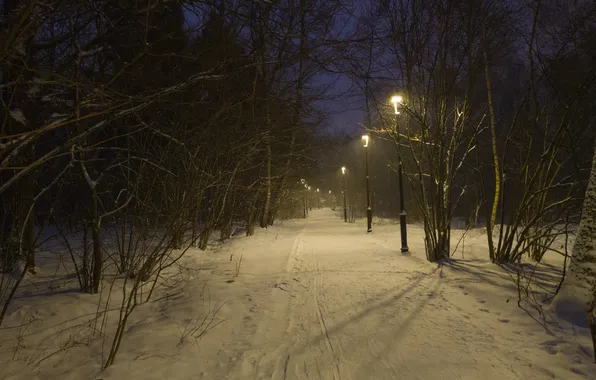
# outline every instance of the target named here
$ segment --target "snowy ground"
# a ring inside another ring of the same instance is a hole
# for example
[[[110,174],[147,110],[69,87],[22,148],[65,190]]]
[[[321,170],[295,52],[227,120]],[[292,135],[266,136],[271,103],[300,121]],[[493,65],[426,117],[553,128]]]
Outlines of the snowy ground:
[[[346,224],[329,210],[313,211],[307,220],[289,221],[248,238],[239,237],[205,252],[190,251],[177,273],[184,274],[183,281],[156,294],[153,301],[141,306],[131,317],[116,364],[99,373],[103,350],[100,339],[90,340],[88,328],[96,311],[97,297],[68,291],[77,286],[72,277],[49,283],[51,267],[26,283],[23,292],[15,301],[0,335],[0,379],[13,379],[376,379],[596,379],[596,366],[590,362],[592,353],[585,326],[562,327],[549,320],[535,319],[517,306],[517,289],[507,273],[486,261],[485,237],[475,230],[466,239],[463,253],[457,252],[453,261],[439,266],[425,261],[421,229],[410,225],[410,254],[399,253],[399,226],[394,224],[376,225],[372,234],[366,234],[363,223]],[[558,280],[551,270],[537,273],[546,289]]]

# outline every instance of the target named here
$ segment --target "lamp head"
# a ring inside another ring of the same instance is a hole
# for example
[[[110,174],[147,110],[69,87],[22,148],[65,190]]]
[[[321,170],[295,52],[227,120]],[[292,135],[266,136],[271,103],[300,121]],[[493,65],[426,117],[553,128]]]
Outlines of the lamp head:
[[[403,100],[402,96],[398,95],[395,95],[391,97],[391,102],[392,102],[394,106],[395,114],[398,115],[399,113],[398,108],[398,104],[400,104],[404,101]]]
[[[344,166],[341,168],[342,174],[345,174],[346,172],[346,167]]]
[[[362,146],[367,147],[368,147],[369,141],[369,136],[367,135],[363,135],[362,138],[364,145]]]
[[[402,96],[398,95],[396,95],[391,97],[391,102],[394,104],[398,103],[402,103],[403,101],[403,100]]]

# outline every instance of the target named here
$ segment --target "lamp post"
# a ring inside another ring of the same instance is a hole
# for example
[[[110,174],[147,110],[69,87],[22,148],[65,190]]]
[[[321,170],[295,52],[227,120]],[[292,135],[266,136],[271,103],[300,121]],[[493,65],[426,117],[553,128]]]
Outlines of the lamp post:
[[[343,195],[343,199],[344,217],[344,221],[347,222],[347,213],[346,194],[346,183],[345,176],[346,172],[346,168],[345,166],[341,168],[342,174],[342,179]]]
[[[308,215],[310,203],[309,196],[310,185],[309,187],[306,183],[305,185],[305,206],[306,214]]]
[[[307,216],[306,199],[306,191],[304,191],[303,200],[303,217],[306,218]],[[304,179],[301,179],[301,184],[303,184],[306,189],[307,186]]]
[[[390,99],[393,104],[396,118],[396,126],[398,149],[397,148],[398,156],[398,179],[399,183],[400,203],[400,222],[401,242],[402,246],[401,248],[401,252],[408,252],[409,250],[407,243],[407,239],[406,214],[404,203],[403,176],[401,150],[399,146],[400,137],[398,116],[400,113],[398,109],[398,104],[401,104],[403,102],[403,98],[400,96],[394,96]]]
[[[320,190],[318,187],[316,190],[317,195],[316,193],[317,197],[317,208],[320,209],[320,193],[319,195]]]
[[[363,135],[362,137],[365,154],[365,160],[366,192],[366,197],[367,207],[366,211],[367,217],[367,233],[372,232],[372,211],[370,203],[370,191],[369,170],[368,157],[369,135]]]

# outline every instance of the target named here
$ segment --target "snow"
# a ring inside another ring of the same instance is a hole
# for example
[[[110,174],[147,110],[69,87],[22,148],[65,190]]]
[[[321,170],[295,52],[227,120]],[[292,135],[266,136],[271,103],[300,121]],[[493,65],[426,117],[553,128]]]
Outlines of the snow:
[[[16,121],[21,124],[23,125],[27,125],[27,120],[22,110],[18,109],[11,109],[10,112],[11,117]]]
[[[399,253],[399,224],[375,221],[372,234],[366,234],[365,222],[347,223],[330,210],[312,210],[307,220],[290,220],[272,228],[259,230],[251,237],[238,236],[225,243],[214,244],[206,251],[192,250],[168,274],[177,281],[161,287],[150,302],[141,306],[131,314],[116,363],[100,373],[101,362],[109,350],[109,340],[103,346],[96,330],[97,296],[77,293],[75,277],[67,274],[58,257],[43,255],[40,275],[28,276],[0,331],[0,366],[3,379],[395,379],[596,379],[588,331],[585,325],[572,326],[546,313],[543,318],[531,310],[525,311],[517,306],[517,289],[510,273],[487,261],[486,239],[480,230],[469,232],[452,260],[439,265],[426,262],[421,227],[408,225],[410,254]],[[556,286],[561,259],[550,255],[544,268],[535,273],[546,290]],[[107,312],[109,324],[116,316]]]

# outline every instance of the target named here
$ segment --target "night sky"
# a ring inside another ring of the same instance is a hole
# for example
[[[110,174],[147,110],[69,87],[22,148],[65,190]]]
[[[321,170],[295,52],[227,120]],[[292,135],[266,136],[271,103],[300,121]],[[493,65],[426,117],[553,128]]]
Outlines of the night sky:
[[[319,106],[329,111],[329,119],[327,123],[328,132],[332,134],[336,133],[353,135],[358,134],[362,131],[362,124],[364,121],[364,102],[363,95],[359,93],[358,89],[354,87],[351,79],[345,75],[321,75],[317,82],[322,83],[328,83],[332,85],[330,92],[335,95],[330,99],[324,100],[319,102]]]
[[[330,86],[326,99],[317,102],[317,107],[327,111],[327,117],[322,126],[324,132],[332,135],[339,134],[359,135],[362,131],[365,114],[364,109],[364,98],[362,92],[358,87],[353,85],[353,81],[346,75],[342,74],[328,74],[322,73],[313,80],[311,84],[315,86]],[[187,28],[199,31],[201,27],[201,21],[194,12],[186,8],[185,15]],[[344,33],[349,33],[353,32],[353,27],[347,27],[342,23],[354,24],[355,18],[349,17],[341,22]]]

